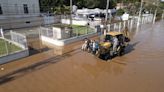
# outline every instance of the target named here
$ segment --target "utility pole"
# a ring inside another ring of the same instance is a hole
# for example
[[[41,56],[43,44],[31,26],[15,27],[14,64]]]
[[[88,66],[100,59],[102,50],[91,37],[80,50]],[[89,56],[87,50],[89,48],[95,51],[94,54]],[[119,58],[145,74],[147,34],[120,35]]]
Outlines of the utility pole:
[[[157,3],[152,3],[156,5],[156,9],[154,14],[153,23],[154,25],[156,18],[157,12],[159,4],[159,2],[155,2]]]
[[[106,16],[105,16],[105,25],[104,25],[104,28],[106,28],[106,30],[103,30],[106,31],[105,33],[107,32],[108,28],[107,28],[107,24],[108,24],[108,9],[109,9],[109,0],[107,0],[107,4],[106,4]],[[109,21],[110,23],[111,21]],[[110,16],[111,17],[111,16]],[[111,19],[110,20],[111,20]]]
[[[162,15],[162,20],[164,20],[164,9]]]
[[[153,21],[153,25],[155,23],[157,12],[157,7],[155,10]]]
[[[107,25],[108,18],[108,14],[109,4],[109,0],[107,0],[106,10],[106,14],[105,21]],[[111,17],[111,16],[110,15],[110,17]]]
[[[70,0],[70,29],[71,27],[70,32],[70,37],[72,37],[73,30],[72,25],[72,0]]]
[[[137,24],[137,29],[138,29],[140,24],[142,12],[143,4],[143,0],[141,0],[140,11],[139,12],[139,16]]]

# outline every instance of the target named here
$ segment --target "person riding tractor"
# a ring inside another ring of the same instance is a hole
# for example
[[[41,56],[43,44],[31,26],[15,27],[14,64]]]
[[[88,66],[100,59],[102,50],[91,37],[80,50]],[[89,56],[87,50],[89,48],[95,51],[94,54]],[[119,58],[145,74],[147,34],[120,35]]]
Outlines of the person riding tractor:
[[[100,43],[100,44],[97,56],[102,59],[106,60],[110,59],[114,56],[118,55],[119,56],[123,55],[125,50],[126,44],[126,43],[130,41],[131,40],[122,33],[123,32],[112,31],[107,33],[106,33],[105,37],[104,42]]]

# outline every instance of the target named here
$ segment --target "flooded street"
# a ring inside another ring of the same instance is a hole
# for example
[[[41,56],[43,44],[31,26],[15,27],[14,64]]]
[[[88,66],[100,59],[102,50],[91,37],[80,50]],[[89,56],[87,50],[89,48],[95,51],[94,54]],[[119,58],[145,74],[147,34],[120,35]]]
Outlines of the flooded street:
[[[158,22],[154,25],[148,24],[142,26],[140,30],[136,32],[133,32],[134,36],[132,38],[130,45],[127,47],[125,56],[113,58],[110,62],[106,62],[97,58],[91,54],[86,52],[81,51],[80,49],[75,49],[80,46],[80,42],[75,45],[67,46],[77,50],[71,52],[47,61],[46,65],[43,64],[22,70],[7,77],[6,81],[0,82],[0,92],[164,92],[164,87],[163,89],[164,81],[164,72],[163,74],[164,66],[164,40],[163,42],[164,36],[164,21],[162,22]]]

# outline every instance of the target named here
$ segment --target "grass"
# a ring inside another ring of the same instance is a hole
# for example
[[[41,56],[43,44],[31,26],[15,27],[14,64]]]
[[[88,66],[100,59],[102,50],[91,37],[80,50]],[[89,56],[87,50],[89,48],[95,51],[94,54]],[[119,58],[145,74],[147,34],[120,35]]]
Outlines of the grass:
[[[94,32],[94,29],[91,28],[86,26],[72,25],[73,30],[73,34],[78,35],[76,34],[81,35],[83,35],[89,33]],[[66,24],[56,24],[52,26],[63,28],[68,27],[70,28],[70,25]]]
[[[70,25],[66,24],[62,24],[58,23],[60,24],[55,24],[52,26],[61,28],[70,27]]]
[[[9,43],[9,42],[2,39],[0,39],[0,56],[8,54],[7,53],[6,46],[8,49],[8,53],[12,53],[16,51],[23,50],[21,48],[11,43]]]
[[[73,32],[74,34],[83,35],[85,34],[94,32],[94,29],[91,28],[86,26],[81,26],[73,25]]]

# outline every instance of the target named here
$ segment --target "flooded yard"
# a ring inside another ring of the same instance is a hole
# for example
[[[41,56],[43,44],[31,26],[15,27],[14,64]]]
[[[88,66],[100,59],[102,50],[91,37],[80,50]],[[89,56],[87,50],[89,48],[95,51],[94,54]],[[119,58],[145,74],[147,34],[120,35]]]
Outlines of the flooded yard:
[[[113,58],[110,62],[107,62],[97,58],[90,53],[84,52],[79,49],[81,42],[64,47],[65,50],[69,50],[72,51],[63,55],[43,61],[47,63],[42,63],[32,67],[28,67],[23,70],[18,71],[6,77],[8,81],[2,81],[3,78],[0,79],[0,92],[164,92],[164,87],[163,89],[164,81],[164,72],[163,74],[164,66],[164,45],[163,41],[164,37],[164,22],[159,22],[154,25],[148,24],[141,27],[141,30],[134,32],[134,36],[126,50],[126,54],[124,56],[120,57]]]

